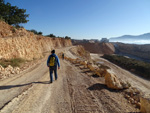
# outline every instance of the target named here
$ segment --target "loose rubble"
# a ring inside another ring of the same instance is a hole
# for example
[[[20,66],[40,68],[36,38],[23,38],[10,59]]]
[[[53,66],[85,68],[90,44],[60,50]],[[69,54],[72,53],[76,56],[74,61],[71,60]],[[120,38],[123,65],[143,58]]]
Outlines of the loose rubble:
[[[125,98],[127,99],[128,103],[132,104],[135,107],[139,109],[140,109],[141,112],[146,113],[150,113],[150,95],[146,97],[147,96],[143,96],[144,93],[138,89],[131,86],[132,85],[128,82],[118,78],[117,77],[115,74],[109,72],[105,69],[101,69],[94,66],[92,64],[85,60],[86,61],[79,59],[74,59],[66,57],[64,58],[68,61],[69,61],[74,64],[78,64],[83,66],[84,67],[79,69],[85,69],[85,68],[89,69],[89,71],[96,75],[100,77],[104,77],[105,79],[105,83],[108,88],[116,90],[122,90],[122,94],[123,93]]]
[[[10,65],[9,65],[5,68],[0,65],[0,79],[6,78],[10,76],[15,74],[19,74],[21,70],[20,69],[19,67],[14,67],[14,68]]]

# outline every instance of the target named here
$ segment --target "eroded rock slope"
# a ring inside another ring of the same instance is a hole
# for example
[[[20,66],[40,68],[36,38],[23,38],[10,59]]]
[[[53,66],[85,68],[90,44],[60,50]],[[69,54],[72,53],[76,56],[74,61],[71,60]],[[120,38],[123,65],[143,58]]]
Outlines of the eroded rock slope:
[[[0,21],[0,59],[3,58],[7,59],[14,58],[18,57],[26,59],[31,60],[35,58],[38,58],[43,57],[43,52],[49,51],[54,48],[58,48],[62,47],[71,46],[72,44],[70,40],[68,40],[61,38],[51,38],[38,35],[36,35],[33,33],[28,31],[23,28],[17,29],[9,25],[4,22]]]

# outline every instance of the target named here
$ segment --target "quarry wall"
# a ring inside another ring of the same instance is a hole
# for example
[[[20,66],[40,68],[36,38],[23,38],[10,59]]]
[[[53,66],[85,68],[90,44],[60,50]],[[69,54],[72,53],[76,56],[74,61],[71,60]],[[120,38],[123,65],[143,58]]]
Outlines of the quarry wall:
[[[113,44],[109,43],[95,43],[85,42],[87,43],[81,42],[77,42],[79,43],[74,43],[74,45],[81,45],[88,51],[92,53],[105,54],[114,54],[115,50],[115,48]]]
[[[70,46],[72,45],[71,40],[62,38],[55,38],[45,37],[41,35],[36,35],[33,33],[28,31],[23,28],[17,29],[9,25],[2,21],[0,21],[0,59],[4,58],[7,59],[19,57],[22,58],[29,60],[31,60],[35,58],[39,58],[43,57],[43,52],[50,51],[53,49],[63,47]]]

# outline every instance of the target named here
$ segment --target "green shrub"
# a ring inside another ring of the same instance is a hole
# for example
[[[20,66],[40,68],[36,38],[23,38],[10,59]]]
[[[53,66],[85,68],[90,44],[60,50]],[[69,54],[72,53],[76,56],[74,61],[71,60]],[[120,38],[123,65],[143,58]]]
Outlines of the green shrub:
[[[147,62],[139,61],[134,59],[123,57],[125,56],[113,55],[105,55],[102,57],[112,62],[112,63],[116,63],[114,64],[118,65],[123,68],[127,69],[127,70],[132,72],[144,78],[149,79],[150,79],[150,63],[145,63]],[[130,71],[133,70],[135,71]]]
[[[20,67],[23,62],[24,64],[25,60],[21,58],[14,58],[9,60],[3,59],[0,60],[0,65],[4,67],[5,68],[9,65],[11,65],[13,67]]]
[[[26,14],[26,9],[21,9],[16,6],[13,6],[9,3],[7,2],[6,4],[4,0],[0,0],[0,18],[4,19],[5,21],[6,22],[11,25],[18,25],[22,23],[27,23],[29,20],[26,19],[29,17],[29,14]]]
[[[0,17],[0,21],[5,21],[1,15]]]

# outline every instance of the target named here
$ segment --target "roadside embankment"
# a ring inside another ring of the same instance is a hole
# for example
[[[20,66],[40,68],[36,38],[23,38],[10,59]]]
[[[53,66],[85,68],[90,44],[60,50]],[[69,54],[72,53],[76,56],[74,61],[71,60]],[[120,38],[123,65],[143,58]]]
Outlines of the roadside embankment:
[[[71,40],[62,38],[55,38],[45,37],[40,35],[36,35],[33,33],[28,31],[23,28],[17,29],[9,25],[4,22],[0,21],[0,59],[5,58],[3,59],[19,58],[17,57],[25,59],[30,60],[43,57],[43,52],[50,51],[51,49],[63,47],[70,46],[72,45]]]

